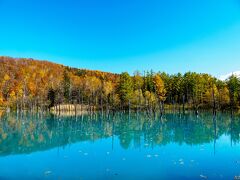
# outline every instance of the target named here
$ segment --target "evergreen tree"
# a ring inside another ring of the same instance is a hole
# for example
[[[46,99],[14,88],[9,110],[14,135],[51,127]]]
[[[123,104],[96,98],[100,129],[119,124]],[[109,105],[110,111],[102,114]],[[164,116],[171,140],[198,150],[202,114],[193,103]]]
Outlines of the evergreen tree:
[[[130,109],[130,107],[131,100],[133,93],[133,81],[131,76],[126,72],[125,72],[120,75],[120,79],[118,89],[119,94],[121,102],[125,107],[127,103]]]
[[[67,72],[67,70],[65,70],[63,74],[63,86],[62,84],[63,88],[63,89],[65,101],[69,102],[70,100],[70,93],[71,83],[70,78]]]
[[[237,108],[237,107],[239,103],[238,101],[240,96],[239,95],[240,87],[240,83],[239,79],[235,76],[233,75],[228,79],[227,83],[230,95],[230,98],[231,108]]]

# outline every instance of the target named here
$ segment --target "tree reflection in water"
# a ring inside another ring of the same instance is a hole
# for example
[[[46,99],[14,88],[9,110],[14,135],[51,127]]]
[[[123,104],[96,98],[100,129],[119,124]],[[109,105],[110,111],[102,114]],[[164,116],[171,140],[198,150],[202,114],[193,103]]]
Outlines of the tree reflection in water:
[[[88,115],[68,117],[63,117],[51,115],[52,114],[44,115],[27,113],[21,114],[5,114],[1,115],[0,126],[0,155],[3,156],[11,154],[15,154],[28,153],[50,149],[56,147],[63,147],[72,143],[86,141],[95,141],[104,138],[111,138],[114,142],[114,138],[118,138],[122,148],[133,148],[163,146],[172,143],[176,143],[180,145],[184,143],[190,145],[197,145],[205,143],[214,143],[214,151],[216,141],[219,137],[225,134],[231,136],[231,143],[239,143],[240,125],[239,117],[231,118],[230,114],[218,114],[214,119],[211,113],[204,112],[197,117],[194,114],[190,113],[183,116],[175,113],[166,113],[164,117],[151,119],[143,114],[124,114],[118,113],[113,116],[103,116],[99,114],[92,116]]]

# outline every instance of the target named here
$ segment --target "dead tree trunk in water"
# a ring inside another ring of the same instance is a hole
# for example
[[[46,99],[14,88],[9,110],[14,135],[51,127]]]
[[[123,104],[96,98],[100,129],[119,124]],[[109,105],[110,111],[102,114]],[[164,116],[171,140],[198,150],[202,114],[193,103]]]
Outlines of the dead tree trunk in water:
[[[185,95],[183,95],[182,98],[182,109],[184,115],[185,113]]]
[[[214,89],[213,84],[212,87],[212,91],[213,105],[213,114],[215,117],[216,113],[216,101]]]
[[[131,104],[129,99],[128,101],[128,105],[129,115],[131,111]]]

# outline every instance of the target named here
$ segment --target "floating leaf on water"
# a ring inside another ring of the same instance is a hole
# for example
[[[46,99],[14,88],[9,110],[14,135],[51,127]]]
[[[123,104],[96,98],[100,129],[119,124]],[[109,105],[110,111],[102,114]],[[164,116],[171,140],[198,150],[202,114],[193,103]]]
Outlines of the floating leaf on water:
[[[201,174],[200,177],[204,179],[207,179],[207,176]]]
[[[184,162],[182,161],[178,164],[183,165],[184,165]]]
[[[53,172],[49,171],[45,171],[44,174],[45,176],[46,174],[46,176],[51,174]]]

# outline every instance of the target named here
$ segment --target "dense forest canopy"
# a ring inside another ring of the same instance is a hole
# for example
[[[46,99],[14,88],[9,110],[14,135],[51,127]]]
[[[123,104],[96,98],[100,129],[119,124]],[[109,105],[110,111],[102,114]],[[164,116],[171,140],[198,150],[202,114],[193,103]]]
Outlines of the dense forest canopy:
[[[222,81],[208,74],[189,72],[182,74],[180,73],[171,75],[161,72],[146,71],[141,73],[137,71],[132,76],[125,72],[118,74],[104,72],[73,68],[45,61],[41,61],[30,59],[4,57],[0,57],[0,107],[7,107],[18,110],[28,109],[45,110],[63,104],[78,104],[87,105],[94,110],[96,109],[104,111],[117,110],[134,110],[138,111],[143,110],[149,112],[164,111],[164,109],[170,106],[179,110],[192,109],[214,109],[218,110],[233,109],[238,109],[240,104],[240,79],[234,76],[229,77],[226,81]]]

